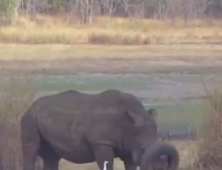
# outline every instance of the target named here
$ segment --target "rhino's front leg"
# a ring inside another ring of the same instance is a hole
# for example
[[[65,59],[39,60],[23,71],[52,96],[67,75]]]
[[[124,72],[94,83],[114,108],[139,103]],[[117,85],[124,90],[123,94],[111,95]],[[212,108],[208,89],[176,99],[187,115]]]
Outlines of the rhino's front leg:
[[[133,160],[129,158],[130,159],[127,159],[123,160],[124,164],[125,170],[136,170],[137,169],[137,165],[133,162]]]
[[[113,148],[111,146],[103,145],[96,145],[95,147],[94,145],[93,152],[94,150],[95,161],[96,161],[98,166],[100,170],[113,170],[113,166],[114,154]]]

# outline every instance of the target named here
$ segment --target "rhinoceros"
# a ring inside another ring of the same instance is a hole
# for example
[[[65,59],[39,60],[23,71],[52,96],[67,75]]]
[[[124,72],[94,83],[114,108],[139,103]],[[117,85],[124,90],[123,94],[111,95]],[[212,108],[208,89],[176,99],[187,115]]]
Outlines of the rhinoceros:
[[[36,100],[24,114],[21,120],[21,138],[23,157],[23,170],[34,170],[35,160],[38,155],[42,158],[44,165],[44,170],[58,170],[58,166],[60,159],[64,159],[74,163],[80,164],[96,162],[100,170],[103,170],[103,162],[108,161],[107,170],[113,170],[113,164],[114,158],[120,158],[124,164],[125,170],[136,170],[137,166],[142,170],[152,169],[152,162],[163,155],[167,156],[168,166],[168,170],[177,170],[179,163],[179,155],[176,148],[171,144],[157,142],[157,125],[151,110],[147,111],[137,97],[131,94],[117,90],[110,89],[96,94],[88,94],[74,90],[70,90],[42,97]]]

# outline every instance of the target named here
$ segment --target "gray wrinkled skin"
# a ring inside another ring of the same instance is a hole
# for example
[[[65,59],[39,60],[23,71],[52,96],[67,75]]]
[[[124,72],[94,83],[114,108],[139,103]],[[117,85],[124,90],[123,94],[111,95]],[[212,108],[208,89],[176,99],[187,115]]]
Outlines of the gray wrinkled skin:
[[[58,170],[58,162],[62,158],[72,162],[82,164],[96,161],[100,170],[102,170],[104,161],[108,161],[107,170],[113,170],[113,159],[118,156],[124,163],[126,170],[135,170],[140,161],[143,151],[157,141],[157,126],[154,118],[155,110],[145,110],[141,102],[133,95],[115,90],[109,90],[96,94],[86,94],[70,90],[58,94],[46,96],[36,100],[23,116],[21,122],[21,138],[24,162],[23,167],[24,170],[34,170],[34,166],[37,154],[43,159],[44,165],[44,170]]]

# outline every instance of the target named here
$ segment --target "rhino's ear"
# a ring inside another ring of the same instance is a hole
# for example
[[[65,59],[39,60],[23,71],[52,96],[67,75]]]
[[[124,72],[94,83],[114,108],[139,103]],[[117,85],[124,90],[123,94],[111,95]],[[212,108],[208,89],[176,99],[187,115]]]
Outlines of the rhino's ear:
[[[126,114],[129,118],[131,122],[132,120],[132,122],[136,127],[140,127],[143,126],[144,122],[144,120],[142,119],[143,118],[138,115],[130,111],[126,111]]]
[[[157,115],[158,114],[156,110],[152,108],[152,109],[147,110],[147,111],[154,119]]]

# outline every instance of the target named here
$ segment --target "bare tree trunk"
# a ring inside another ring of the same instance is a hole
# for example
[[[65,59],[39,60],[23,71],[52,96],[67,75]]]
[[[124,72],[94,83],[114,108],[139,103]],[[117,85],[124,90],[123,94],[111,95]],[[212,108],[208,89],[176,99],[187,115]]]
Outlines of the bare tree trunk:
[[[90,23],[90,24],[92,23],[93,15],[93,8],[94,0],[81,0],[79,1],[80,3],[80,9],[81,13],[80,18],[81,16],[81,22],[85,24],[86,23]]]
[[[147,18],[153,18],[155,16],[156,10],[155,6],[156,2],[156,0],[145,0],[144,5],[144,17]]]
[[[222,1],[220,0],[208,0],[207,3],[208,1],[207,7],[205,11],[205,13],[208,17],[221,18],[222,16]]]
[[[33,20],[35,17],[36,12],[35,9],[35,0],[27,0],[26,3],[26,15],[31,17]]]
[[[101,14],[103,15],[107,15],[111,16],[113,14],[114,8],[114,0],[101,0],[100,2]]]
[[[18,12],[21,1],[20,0],[16,0],[16,4],[14,8],[14,15],[12,17],[12,23],[15,23],[17,21],[18,17]]]

